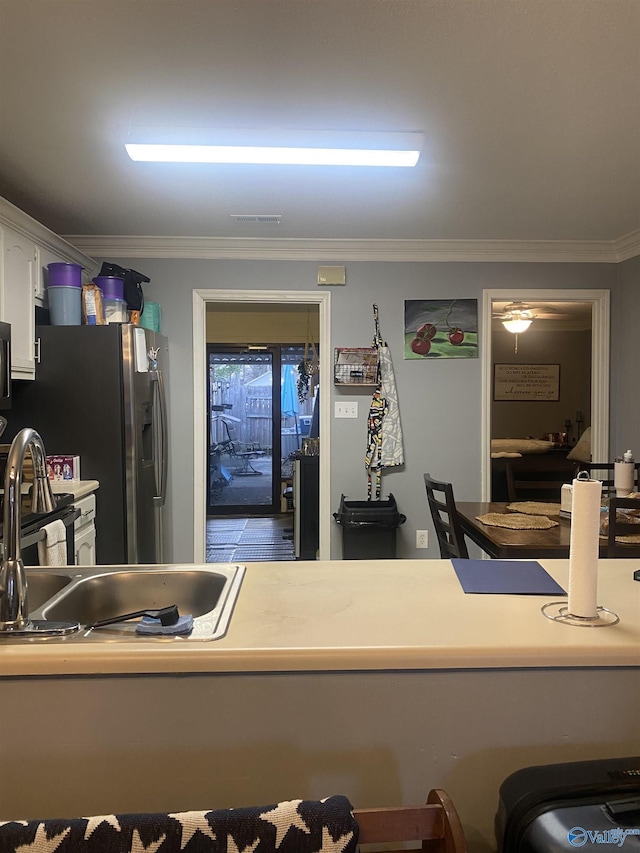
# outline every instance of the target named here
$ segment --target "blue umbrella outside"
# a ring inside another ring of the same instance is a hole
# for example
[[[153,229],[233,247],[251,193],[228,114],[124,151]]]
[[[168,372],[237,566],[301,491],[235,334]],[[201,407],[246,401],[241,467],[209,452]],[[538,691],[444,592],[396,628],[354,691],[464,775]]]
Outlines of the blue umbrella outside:
[[[282,418],[295,417],[294,433],[290,433],[288,428],[282,435],[282,455],[283,459],[287,457],[289,452],[293,449],[298,450],[300,441],[299,435],[298,422],[299,402],[298,400],[296,371],[293,365],[284,365],[282,373],[281,396],[281,414]]]
[[[294,365],[284,365],[281,389],[281,415],[285,417],[290,417],[297,416],[299,409],[296,378],[295,374]]]

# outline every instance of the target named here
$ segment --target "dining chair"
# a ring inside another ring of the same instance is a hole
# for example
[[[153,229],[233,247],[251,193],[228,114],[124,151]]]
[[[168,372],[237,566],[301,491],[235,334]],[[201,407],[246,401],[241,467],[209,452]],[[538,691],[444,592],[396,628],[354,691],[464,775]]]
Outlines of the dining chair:
[[[587,471],[592,478],[600,480],[603,485],[603,495],[612,494],[614,491],[614,463],[598,463],[592,462],[590,463],[579,463],[578,470],[582,470]],[[634,488],[638,488],[638,484],[640,477],[640,463],[635,463],[634,468]]]
[[[468,559],[468,551],[459,520],[454,497],[452,483],[434,480],[429,473],[424,473],[424,479],[428,502],[437,536],[441,557],[447,559],[454,557]]]
[[[506,466],[507,488],[509,501],[544,500],[560,502],[562,485],[571,482],[575,474],[575,464],[565,458],[548,460],[536,455],[508,460]]]
[[[634,559],[640,556],[640,524],[637,519],[631,522],[624,512],[618,512],[618,510],[635,510],[640,516],[640,498],[620,498],[612,496],[609,500],[609,509],[607,539],[607,558],[629,558]],[[620,537],[633,537],[635,541],[620,541]]]

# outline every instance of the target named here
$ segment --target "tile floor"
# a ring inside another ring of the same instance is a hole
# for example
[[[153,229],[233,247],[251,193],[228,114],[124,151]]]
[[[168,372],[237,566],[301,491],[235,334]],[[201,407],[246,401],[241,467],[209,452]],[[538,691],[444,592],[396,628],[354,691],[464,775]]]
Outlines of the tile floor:
[[[207,519],[206,542],[206,563],[225,562],[280,561],[295,559],[293,540],[293,513],[261,518],[211,517]]]

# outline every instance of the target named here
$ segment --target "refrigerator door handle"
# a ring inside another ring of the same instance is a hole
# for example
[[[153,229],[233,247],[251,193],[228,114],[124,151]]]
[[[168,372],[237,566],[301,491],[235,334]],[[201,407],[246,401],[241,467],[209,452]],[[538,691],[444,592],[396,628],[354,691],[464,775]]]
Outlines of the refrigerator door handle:
[[[163,375],[160,370],[155,370],[151,372],[154,390],[154,408],[159,429],[155,432],[156,440],[156,446],[154,456],[156,463],[156,489],[157,493],[153,500],[156,507],[164,506],[166,498],[168,462],[168,444],[166,399]]]

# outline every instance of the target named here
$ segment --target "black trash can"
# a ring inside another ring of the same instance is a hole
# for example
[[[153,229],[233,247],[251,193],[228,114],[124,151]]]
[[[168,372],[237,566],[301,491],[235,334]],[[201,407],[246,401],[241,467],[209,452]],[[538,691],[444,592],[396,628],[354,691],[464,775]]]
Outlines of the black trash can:
[[[372,501],[348,501],[342,494],[339,510],[333,516],[342,529],[342,553],[343,559],[387,559],[396,557],[396,529],[406,521],[406,516],[399,513],[394,496],[390,494],[388,500]]]

